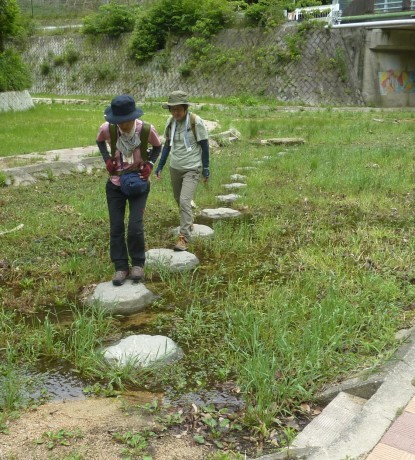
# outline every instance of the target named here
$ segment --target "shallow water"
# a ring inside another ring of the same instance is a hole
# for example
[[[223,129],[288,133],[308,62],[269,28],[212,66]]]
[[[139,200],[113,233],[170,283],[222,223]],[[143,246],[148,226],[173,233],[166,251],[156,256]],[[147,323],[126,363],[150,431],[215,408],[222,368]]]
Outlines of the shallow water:
[[[74,399],[82,399],[86,397],[83,391],[84,388],[92,384],[92,382],[81,378],[78,373],[73,370],[65,363],[58,363],[44,362],[38,364],[35,368],[30,370],[26,373],[26,377],[34,381],[39,383],[29,392],[28,397],[37,400],[47,395],[48,400],[52,401]]]

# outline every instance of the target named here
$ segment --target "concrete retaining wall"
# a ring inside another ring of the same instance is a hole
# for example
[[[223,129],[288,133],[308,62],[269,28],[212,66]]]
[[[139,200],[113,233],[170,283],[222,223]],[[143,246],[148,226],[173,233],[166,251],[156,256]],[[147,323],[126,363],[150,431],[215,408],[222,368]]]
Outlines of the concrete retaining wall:
[[[34,107],[32,99],[29,93],[26,89],[25,91],[13,92],[8,92],[0,93],[0,112],[15,111],[22,111],[27,110]]]
[[[51,93],[59,95],[104,95],[109,97],[121,93],[130,93],[140,101],[150,97],[164,97],[173,90],[181,87],[194,97],[203,96],[227,97],[246,95],[260,95],[271,96],[284,101],[296,103],[342,105],[364,105],[356,62],[361,60],[361,33],[350,34],[341,30],[311,29],[305,32],[298,44],[300,52],[296,55],[290,46],[297,38],[297,25],[286,24],[279,28],[268,31],[260,29],[234,29],[221,31],[215,39],[214,46],[221,60],[217,65],[212,64],[210,68],[198,69],[188,77],[182,76],[181,69],[188,63],[189,53],[184,40],[171,38],[165,50],[157,54],[152,61],[143,65],[137,65],[128,58],[127,51],[129,34],[117,40],[99,37],[95,39],[78,34],[34,37],[23,58],[33,71],[33,82],[32,93]],[[69,47],[78,51],[79,59],[71,64],[59,62]]]

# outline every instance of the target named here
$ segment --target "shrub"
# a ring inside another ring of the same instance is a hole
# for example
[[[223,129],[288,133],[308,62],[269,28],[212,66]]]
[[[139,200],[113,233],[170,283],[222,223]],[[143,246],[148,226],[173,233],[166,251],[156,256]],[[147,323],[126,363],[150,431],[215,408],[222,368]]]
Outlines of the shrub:
[[[30,88],[32,83],[31,80],[31,76],[28,68],[23,62],[21,55],[11,49],[9,49],[0,54],[0,92],[13,91],[19,91]]]
[[[84,34],[90,34],[94,35],[99,34],[106,34],[112,37],[119,37],[122,33],[129,32],[133,30],[135,18],[134,15],[134,11],[128,6],[112,2],[105,5],[101,5],[98,12],[85,17],[83,23],[83,28],[82,30]]]
[[[247,9],[245,13],[245,17],[248,24],[252,26],[272,27],[276,26],[284,21],[283,8],[278,0],[259,0],[259,2],[250,5]]]
[[[164,48],[169,33],[180,35],[189,35],[193,32],[206,37],[212,35],[231,22],[231,10],[229,5],[221,0],[202,0],[198,3],[193,0],[158,0],[147,10],[139,15],[137,19],[129,46],[131,56],[138,61],[144,61],[149,59],[159,50]]]
[[[79,60],[80,55],[79,51],[75,48],[74,43],[71,41],[65,48],[64,52],[64,56],[63,56],[66,63],[70,66],[72,65]]]

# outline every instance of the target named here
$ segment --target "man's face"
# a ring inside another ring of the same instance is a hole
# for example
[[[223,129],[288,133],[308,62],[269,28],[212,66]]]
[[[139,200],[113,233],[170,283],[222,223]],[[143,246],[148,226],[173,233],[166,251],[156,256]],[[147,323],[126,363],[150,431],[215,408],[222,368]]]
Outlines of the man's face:
[[[185,105],[179,105],[177,106],[171,106],[169,109],[169,110],[173,117],[176,121],[182,121],[185,119],[187,112],[188,107]]]
[[[129,133],[132,129],[135,123],[135,120],[130,120],[132,121],[128,121],[121,123],[118,124],[118,125],[122,132],[127,133]]]

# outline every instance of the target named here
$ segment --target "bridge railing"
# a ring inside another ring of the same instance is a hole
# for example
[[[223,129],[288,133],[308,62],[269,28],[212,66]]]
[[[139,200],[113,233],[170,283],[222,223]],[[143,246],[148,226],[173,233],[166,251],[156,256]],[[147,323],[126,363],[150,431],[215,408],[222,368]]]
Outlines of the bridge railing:
[[[289,12],[287,15],[287,19],[290,21],[301,21],[305,19],[326,19],[329,21],[333,14],[339,10],[339,4],[335,5],[326,5],[300,8],[296,8],[293,12]]]

